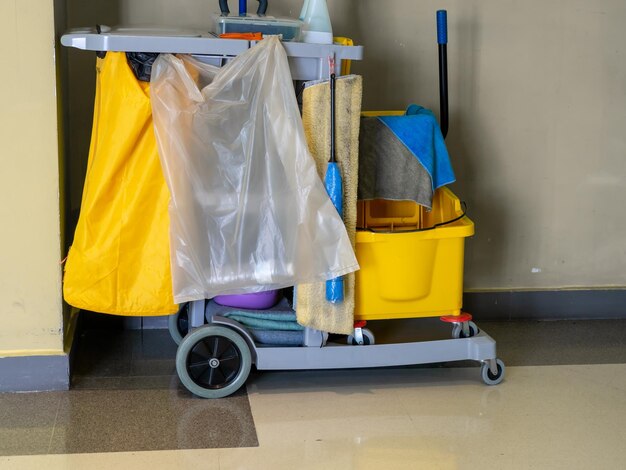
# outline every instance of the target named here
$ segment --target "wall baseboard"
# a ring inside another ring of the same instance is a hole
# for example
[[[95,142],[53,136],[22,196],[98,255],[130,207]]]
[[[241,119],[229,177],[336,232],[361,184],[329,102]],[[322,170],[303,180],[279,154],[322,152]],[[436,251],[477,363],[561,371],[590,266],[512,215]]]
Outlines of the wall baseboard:
[[[620,319],[626,319],[626,290],[619,289],[593,290],[519,291],[472,292],[464,294],[463,309],[473,315],[476,319],[491,320],[563,320]]]
[[[70,382],[69,365],[69,358],[67,354],[61,355],[4,357],[0,359],[0,392],[23,392],[68,390]]]

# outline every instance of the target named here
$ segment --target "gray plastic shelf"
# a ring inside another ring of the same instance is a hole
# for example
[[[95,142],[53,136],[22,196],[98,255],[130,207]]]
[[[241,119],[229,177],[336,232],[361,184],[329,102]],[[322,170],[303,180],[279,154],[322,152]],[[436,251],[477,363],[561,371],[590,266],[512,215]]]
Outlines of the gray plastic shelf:
[[[95,28],[83,28],[71,30],[61,37],[61,45],[83,50],[96,51],[146,52],[159,53],[181,53],[202,56],[205,62],[221,65],[253,46],[257,42],[251,41],[219,38],[210,33],[200,31],[159,28],[131,28],[102,26],[99,34]],[[340,72],[341,60],[361,60],[363,56],[363,46],[324,45],[292,42],[284,42],[294,80],[316,80],[328,76],[328,57],[334,54],[336,61],[336,73]]]

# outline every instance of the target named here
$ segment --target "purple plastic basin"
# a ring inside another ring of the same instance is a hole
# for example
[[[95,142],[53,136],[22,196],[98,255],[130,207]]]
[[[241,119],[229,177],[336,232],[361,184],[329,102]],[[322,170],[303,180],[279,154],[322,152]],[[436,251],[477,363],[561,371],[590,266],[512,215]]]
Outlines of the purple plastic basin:
[[[214,301],[218,304],[225,306],[233,307],[237,308],[254,309],[258,310],[271,308],[278,302],[279,296],[279,291],[276,290],[262,292],[236,295],[221,295],[214,297]]]

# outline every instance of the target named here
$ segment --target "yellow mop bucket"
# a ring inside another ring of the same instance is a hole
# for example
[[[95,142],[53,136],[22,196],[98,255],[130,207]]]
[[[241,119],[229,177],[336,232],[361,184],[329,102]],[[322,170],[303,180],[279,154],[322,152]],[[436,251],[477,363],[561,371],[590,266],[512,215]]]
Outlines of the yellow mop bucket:
[[[444,187],[435,191],[431,212],[411,201],[391,201],[385,200],[359,201],[356,246],[356,253],[361,269],[356,272],[355,320],[371,320],[459,315],[462,304],[463,282],[464,238],[474,234],[474,223],[465,215],[459,199],[448,189]]]

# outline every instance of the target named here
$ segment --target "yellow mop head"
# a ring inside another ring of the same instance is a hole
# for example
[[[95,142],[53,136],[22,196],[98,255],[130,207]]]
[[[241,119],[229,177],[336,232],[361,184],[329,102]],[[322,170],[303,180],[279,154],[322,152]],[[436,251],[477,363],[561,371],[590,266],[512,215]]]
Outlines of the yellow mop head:
[[[336,114],[335,118],[336,130],[336,159],[341,170],[343,181],[343,218],[354,249],[357,213],[358,157],[359,131],[362,94],[362,76],[349,75],[336,79]],[[298,324],[330,333],[347,334],[353,333],[354,311],[355,275],[352,273],[344,277],[344,301],[336,305],[327,301],[325,283],[304,284],[297,286],[296,311]],[[330,90],[328,80],[305,88],[303,95],[303,121],[308,147],[315,161],[320,178],[324,179],[329,158],[330,140]]]

